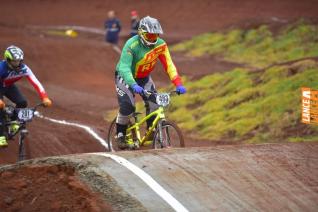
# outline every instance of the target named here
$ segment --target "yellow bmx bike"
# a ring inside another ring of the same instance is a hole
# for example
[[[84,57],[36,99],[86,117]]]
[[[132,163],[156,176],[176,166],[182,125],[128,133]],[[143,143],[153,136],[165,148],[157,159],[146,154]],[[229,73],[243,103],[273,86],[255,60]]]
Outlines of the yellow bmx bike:
[[[184,141],[182,133],[179,127],[173,122],[166,119],[164,112],[164,108],[166,108],[170,103],[171,97],[170,99],[171,94],[176,93],[175,91],[166,93],[157,93],[149,91],[145,91],[144,94],[149,100],[159,105],[159,108],[146,116],[139,121],[138,116],[142,113],[135,112],[133,115],[133,120],[130,122],[126,131],[126,142],[134,145],[128,145],[133,147],[129,150],[133,150],[145,147],[156,149],[174,147],[184,147]],[[120,150],[116,141],[116,117],[112,122],[109,128],[108,133],[108,141],[109,151],[116,151]],[[152,117],[155,117],[151,127],[143,132],[141,126],[144,126],[146,121]]]

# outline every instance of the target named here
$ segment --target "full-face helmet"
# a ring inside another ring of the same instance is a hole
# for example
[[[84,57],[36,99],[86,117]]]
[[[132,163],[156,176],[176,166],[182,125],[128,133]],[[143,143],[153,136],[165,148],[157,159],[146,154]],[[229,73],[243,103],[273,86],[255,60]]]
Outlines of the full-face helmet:
[[[157,42],[160,34],[163,34],[163,31],[160,24],[158,20],[149,16],[146,16],[140,20],[138,31],[138,34],[142,43],[147,47],[153,47]]]

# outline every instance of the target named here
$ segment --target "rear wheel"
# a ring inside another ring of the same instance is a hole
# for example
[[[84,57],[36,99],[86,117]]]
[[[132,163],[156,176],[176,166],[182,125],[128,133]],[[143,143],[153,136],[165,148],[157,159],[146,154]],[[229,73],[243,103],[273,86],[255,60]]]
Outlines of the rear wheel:
[[[107,139],[108,145],[108,151],[120,151],[123,150],[118,147],[118,143],[116,141],[116,134],[117,136],[116,127],[116,117],[112,122],[109,128],[108,133]],[[126,135],[126,140],[133,138],[135,138],[135,136],[133,135]],[[131,125],[128,125],[128,129],[130,126]],[[133,132],[134,131],[130,132],[133,133]]]
[[[109,127],[107,139],[108,145],[108,151],[113,151],[113,150],[117,151],[118,147],[116,143],[116,117],[111,123],[110,127]]]
[[[174,122],[168,121],[162,121],[160,125],[160,122],[159,124],[154,135],[153,144],[153,148],[156,149],[160,148],[179,147],[184,147],[184,141],[182,133],[180,129]]]

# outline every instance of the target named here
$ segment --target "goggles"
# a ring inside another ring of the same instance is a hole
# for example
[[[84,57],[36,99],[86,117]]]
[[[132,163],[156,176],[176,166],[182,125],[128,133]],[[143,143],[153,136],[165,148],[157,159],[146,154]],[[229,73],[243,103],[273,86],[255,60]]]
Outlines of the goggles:
[[[145,40],[149,42],[154,43],[158,40],[159,36],[159,34],[144,32],[142,32],[142,34]]]

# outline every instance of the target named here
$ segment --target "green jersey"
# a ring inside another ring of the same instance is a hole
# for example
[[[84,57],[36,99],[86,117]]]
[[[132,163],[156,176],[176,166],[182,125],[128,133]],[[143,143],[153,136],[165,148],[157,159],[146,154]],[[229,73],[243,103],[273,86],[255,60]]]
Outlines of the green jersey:
[[[145,47],[141,42],[138,35],[136,35],[128,40],[125,44],[122,51],[120,59],[116,67],[116,69],[119,74],[129,86],[137,84],[135,79],[147,77],[154,68],[157,62],[158,58],[161,62],[171,81],[177,86],[182,84],[181,79],[173,62],[172,61],[166,42],[163,39],[159,38],[157,43],[154,47],[150,48]]]

